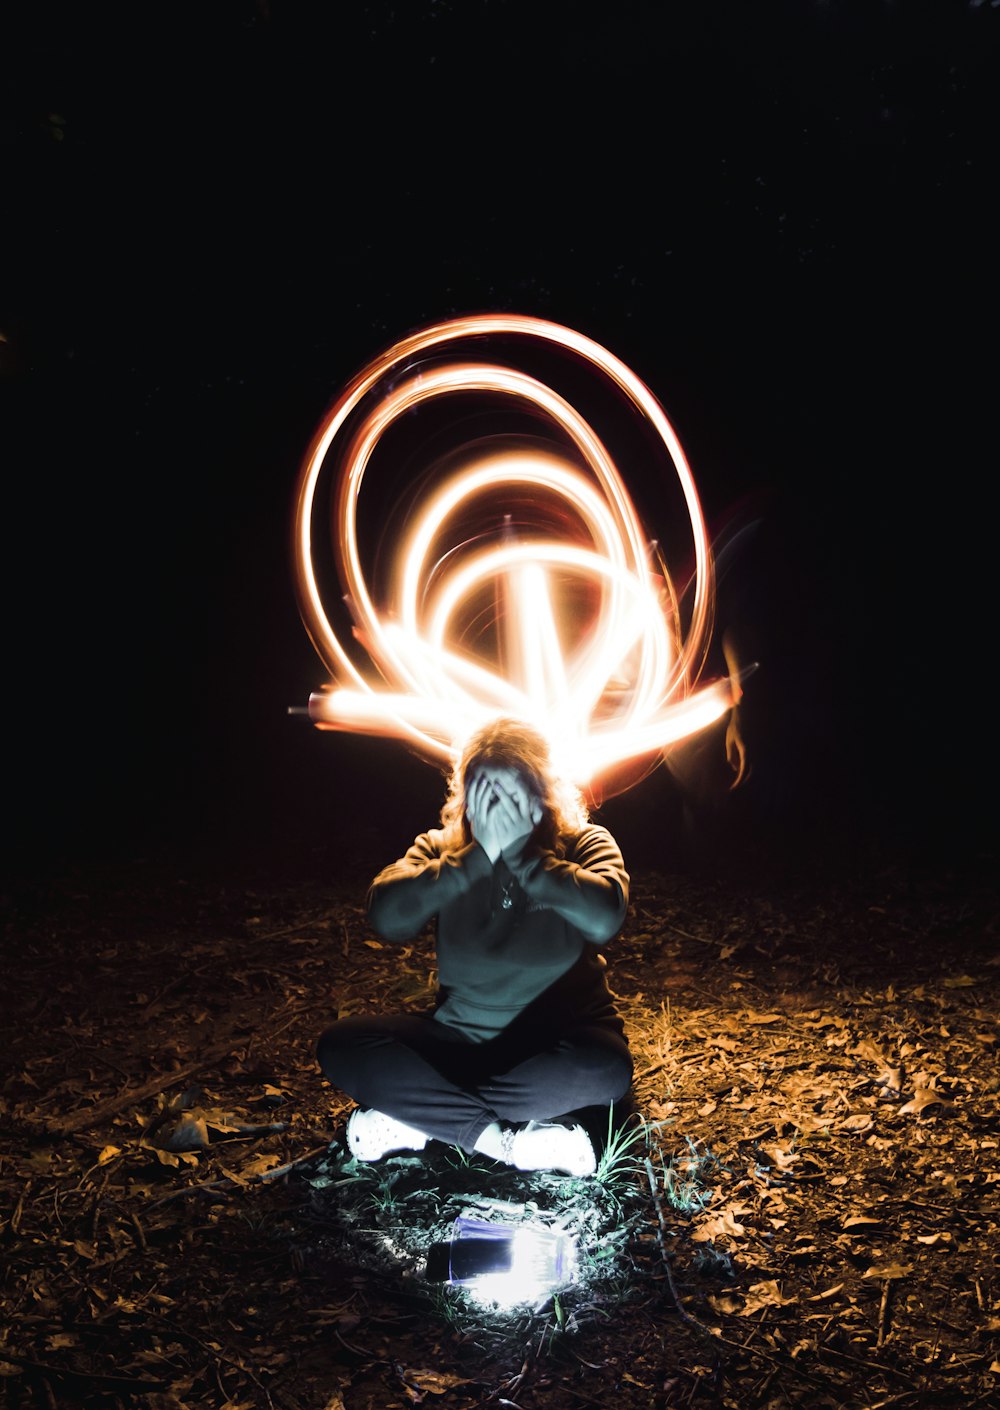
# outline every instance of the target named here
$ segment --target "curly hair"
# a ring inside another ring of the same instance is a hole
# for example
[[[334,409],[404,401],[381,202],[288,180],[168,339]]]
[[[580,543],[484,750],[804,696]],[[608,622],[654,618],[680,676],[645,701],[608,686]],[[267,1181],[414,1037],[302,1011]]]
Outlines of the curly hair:
[[[467,781],[473,773],[484,765],[515,769],[532,786],[542,804],[543,816],[535,829],[535,837],[542,846],[560,855],[564,852],[566,838],[579,832],[590,819],[582,794],[570,783],[559,777],[553,765],[548,742],[537,729],[517,717],[501,716],[481,727],[467,739],[450,777],[447,796],[441,812],[441,824],[451,845],[461,845],[471,840],[471,833],[466,816],[465,799]]]

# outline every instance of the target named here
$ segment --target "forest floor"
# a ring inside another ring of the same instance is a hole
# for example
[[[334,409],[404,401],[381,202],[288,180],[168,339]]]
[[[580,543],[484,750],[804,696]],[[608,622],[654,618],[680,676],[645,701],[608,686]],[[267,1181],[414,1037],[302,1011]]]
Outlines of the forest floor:
[[[385,947],[366,925],[362,868],[320,884],[321,869],[224,871],[146,860],[8,884],[3,997],[7,1070],[0,1100],[0,1386],[13,1409],[374,1410],[400,1406],[564,1410],[586,1407],[831,1407],[867,1410],[1000,1405],[1000,948],[993,862],[983,857],[963,872],[882,865],[840,877],[730,878],[649,870],[636,872],[626,926],[608,951],[609,973],[635,1057],[638,1113],[595,1181],[522,1174],[432,1143],[425,1153],[358,1167],[341,1144],[349,1104],[323,1084],[313,1060],[317,1032],[334,1015],[426,1005],[435,979],[430,944]],[[525,1303],[501,1309],[427,1275],[427,1255],[461,1213],[560,1227],[577,1241],[577,1275]]]

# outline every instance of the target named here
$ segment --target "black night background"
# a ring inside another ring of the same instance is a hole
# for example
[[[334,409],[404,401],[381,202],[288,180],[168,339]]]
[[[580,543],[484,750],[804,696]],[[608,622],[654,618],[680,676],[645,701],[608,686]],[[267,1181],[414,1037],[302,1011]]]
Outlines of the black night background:
[[[361,905],[367,880],[437,814],[441,776],[394,743],[320,732],[289,713],[326,679],[294,604],[289,533],[296,473],[318,423],[344,383],[382,349],[422,325],[470,312],[523,312],[573,327],[618,355],[658,395],[689,457],[710,527],[752,523],[743,552],[720,580],[719,614],[758,663],[744,701],[750,780],[687,829],[679,790],[664,769],[600,810],[650,897],[709,888],[716,916],[739,914],[745,892],[856,909],[849,940],[820,925],[805,965],[883,943],[866,929],[871,914],[919,916],[926,884],[948,932],[911,936],[913,964],[934,954],[973,1004],[979,1068],[996,1062],[994,583],[997,58],[1000,12],[986,0],[663,4],[480,0],[338,5],[288,0],[129,7],[31,5],[1,22],[0,408],[5,509],[5,966],[11,993],[2,1175],[13,1200],[40,1128],[159,1071],[134,1032],[142,1013],[115,1010],[116,1072],[89,1061],[101,986],[114,990],[131,958],[120,912],[177,940],[161,979],[193,969],[192,899],[236,929],[219,966],[241,967],[239,897],[335,894]],[[35,1339],[21,1275],[31,1198],[3,1233],[12,1257],[4,1348],[14,1403],[335,1406],[334,1389],[227,1371],[227,1396],[199,1381],[166,1399],[172,1374],[146,1363],[154,1389],[100,1379],[103,1354],[70,1322]],[[962,1226],[970,1270],[981,1257],[974,1367],[960,1384],[911,1358],[871,1401],[845,1384],[842,1404],[980,1405],[997,1383],[996,1221]],[[838,1404],[787,1373],[699,1382],[693,1359],[646,1376],[647,1404]],[[294,1028],[297,1091],[324,1110],[309,1046],[330,1000],[327,986]],[[558,1378],[504,1392],[500,1370],[474,1393],[525,1406],[590,1403]],[[880,990],[932,982],[908,971],[902,921]],[[340,1380],[341,1405],[415,1403],[427,1390],[353,1392]],[[78,1090],[47,1098],[72,1032]],[[197,1058],[197,1034],[181,1043],[180,1068]],[[110,1127],[90,1145],[126,1144]]]

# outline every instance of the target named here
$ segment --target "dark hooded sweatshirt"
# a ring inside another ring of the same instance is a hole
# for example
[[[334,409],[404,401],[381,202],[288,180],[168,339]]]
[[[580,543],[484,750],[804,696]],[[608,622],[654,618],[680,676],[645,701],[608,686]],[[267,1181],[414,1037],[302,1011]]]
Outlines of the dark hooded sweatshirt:
[[[599,950],[620,931],[627,909],[629,880],[618,845],[606,829],[592,823],[567,840],[563,857],[539,847],[531,835],[501,855],[494,866],[477,841],[449,850],[440,828],[419,835],[403,857],[377,874],[368,894],[368,916],[376,932],[389,942],[411,940],[436,916],[438,992],[434,1017],[479,1044],[512,1029],[548,1040],[580,1024],[604,1022],[622,1031],[604,975],[604,961]]]

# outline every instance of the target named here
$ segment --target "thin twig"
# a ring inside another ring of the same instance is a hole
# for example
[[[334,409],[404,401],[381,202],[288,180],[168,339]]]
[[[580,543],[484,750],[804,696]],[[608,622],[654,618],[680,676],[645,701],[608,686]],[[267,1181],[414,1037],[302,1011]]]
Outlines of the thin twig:
[[[9,1226],[11,1232],[15,1234],[19,1232],[20,1223],[26,1198],[32,1187],[32,1181],[28,1180],[25,1184],[19,1197],[11,1218]]]
[[[234,1046],[230,1041],[211,1050],[198,1061],[157,1077],[138,1087],[128,1089],[114,1097],[78,1112],[50,1120],[47,1124],[47,1132],[53,1136],[66,1136],[101,1125],[107,1118],[115,1115],[129,1105],[138,1104],[183,1081],[224,1057]]]
[[[291,1162],[267,1172],[262,1173],[254,1178],[266,1183],[279,1178],[297,1167],[307,1163],[318,1155],[329,1149],[329,1142],[324,1142],[323,1144],[312,1149],[304,1155]]]
[[[669,931],[685,938],[705,945],[714,946],[720,943],[716,940],[694,935],[673,924],[669,924],[665,928]]]
[[[916,1383],[903,1372],[888,1364],[867,1360],[844,1353],[826,1345],[818,1344],[817,1353],[820,1357],[829,1356],[864,1368],[869,1371],[878,1371],[902,1381],[912,1390],[916,1390]]]
[[[197,968],[184,970],[165,985],[142,1006],[147,1015],[166,995],[181,986],[189,979],[197,977],[210,968],[213,961],[209,961]]]
[[[169,1329],[172,1333],[188,1340],[197,1346],[211,1358],[218,1386],[228,1404],[231,1398],[225,1390],[221,1378],[221,1365],[224,1365],[238,1373],[249,1378],[263,1395],[269,1407],[273,1407],[273,1402],[268,1389],[250,1367],[244,1362],[229,1355],[216,1345],[206,1342],[183,1326],[157,1313],[141,1312],[140,1315]]]
[[[51,1378],[81,1384],[98,1383],[109,1391],[119,1390],[124,1394],[163,1390],[168,1383],[161,1379],[136,1378],[98,1371],[88,1371],[69,1366],[63,1367],[50,1363],[36,1361],[5,1348],[0,1353],[0,1361],[19,1366],[45,1379]]]
[[[133,1211],[129,1216],[132,1227],[134,1231],[138,1246],[144,1254],[147,1250],[147,1244],[145,1234],[137,1215]]]
[[[787,1355],[776,1354],[724,1336],[716,1330],[705,1327],[699,1323],[695,1323],[696,1327],[711,1340],[712,1345],[725,1345],[792,1374],[799,1379],[818,1388],[826,1388],[829,1384],[804,1369],[799,1360]],[[878,1363],[872,1363],[876,1369]]]
[[[251,1125],[240,1124],[234,1133],[223,1133],[228,1135],[231,1142],[241,1139],[271,1134],[281,1133],[289,1129],[290,1122],[274,1122],[265,1124]]]
[[[89,1233],[90,1237],[89,1242],[96,1246],[102,1209],[101,1200],[101,1196],[98,1192],[93,1198]]]
[[[255,932],[247,937],[254,941],[268,941],[301,931],[315,925],[326,923],[328,925],[332,923],[333,913],[326,911],[292,925],[268,932]]]
[[[690,1315],[682,1305],[673,1277],[671,1264],[665,1240],[667,1231],[658,1185],[651,1160],[647,1154],[645,1158],[645,1166],[651,1194],[657,1218],[657,1239],[665,1271],[667,1283],[677,1311],[683,1321],[704,1331],[708,1330],[695,1318]]]
[[[245,1183],[268,1183],[280,1178],[297,1167],[307,1163],[329,1148],[329,1141],[320,1146],[316,1147],[297,1159],[274,1169],[238,1179],[228,1176],[187,1185],[166,1195],[146,1206],[148,1212],[189,1194],[225,1187],[238,1187]]]
[[[87,1055],[91,1060],[99,1062],[118,1074],[126,1083],[129,1079],[129,1074],[115,1063],[105,1057],[99,1053],[92,1052]],[[79,1051],[78,1044],[75,1051]]]
[[[688,1313],[681,1304],[673,1278],[671,1266],[665,1245],[666,1224],[663,1216],[662,1205],[651,1160],[647,1156],[644,1160],[658,1222],[657,1236],[669,1288],[681,1320],[711,1341],[713,1345],[724,1344],[762,1360],[782,1370],[791,1371],[799,1378],[816,1386],[823,1386],[822,1382],[799,1366],[792,1358],[773,1355],[758,1348],[752,1348],[723,1336],[715,1328],[710,1328]]]

